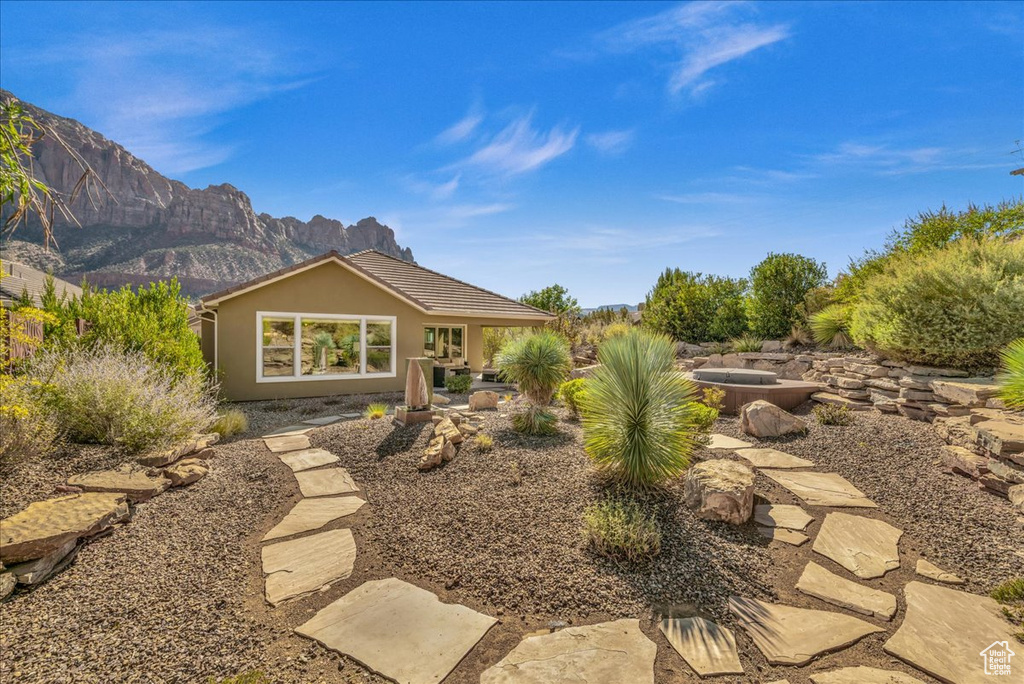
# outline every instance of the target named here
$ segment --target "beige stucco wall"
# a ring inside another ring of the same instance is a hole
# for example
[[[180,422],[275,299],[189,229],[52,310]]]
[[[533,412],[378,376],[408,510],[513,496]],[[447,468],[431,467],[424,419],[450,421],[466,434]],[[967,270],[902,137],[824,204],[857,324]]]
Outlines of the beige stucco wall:
[[[483,364],[482,328],[486,326],[515,326],[541,324],[527,320],[492,318],[430,316],[407,304],[387,291],[353,273],[336,262],[327,262],[320,265],[224,301],[217,308],[217,324],[218,368],[224,397],[236,401],[395,391],[404,390],[407,358],[422,356],[423,330],[424,325],[466,325],[466,357],[474,371],[479,371]],[[396,378],[354,378],[306,381],[258,383],[256,376],[257,350],[257,312],[283,312],[307,314],[340,314],[396,317]],[[213,334],[202,334],[204,356],[212,360]]]

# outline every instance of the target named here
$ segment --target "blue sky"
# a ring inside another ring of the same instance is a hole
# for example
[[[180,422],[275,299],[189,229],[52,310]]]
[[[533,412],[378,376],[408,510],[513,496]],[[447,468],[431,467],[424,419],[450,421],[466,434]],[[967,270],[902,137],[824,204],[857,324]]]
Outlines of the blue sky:
[[[393,227],[421,264],[513,296],[557,281],[586,305],[640,301],[665,266],[741,277],[770,251],[795,251],[826,262],[831,275],[921,209],[1005,200],[1024,193],[1024,178],[1008,174],[1024,163],[1013,151],[1024,137],[1024,3],[424,3],[27,3],[0,1],[0,84],[25,100],[84,123],[122,144],[163,173],[195,187],[228,182],[246,191],[257,211],[306,219],[318,213],[350,223],[371,214]]]

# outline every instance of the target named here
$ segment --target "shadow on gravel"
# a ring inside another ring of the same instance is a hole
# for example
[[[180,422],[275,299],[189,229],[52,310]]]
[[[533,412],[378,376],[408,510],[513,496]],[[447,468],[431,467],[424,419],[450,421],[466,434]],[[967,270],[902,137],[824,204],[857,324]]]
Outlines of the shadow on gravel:
[[[490,433],[502,446],[511,447],[535,448],[540,449],[567,445],[573,441],[572,435],[561,432],[551,435],[541,436],[524,434],[507,428]]]
[[[393,430],[379,443],[374,450],[378,457],[378,461],[388,457],[403,453],[411,448],[425,428],[433,428],[432,423],[420,423],[406,426],[395,425]]]

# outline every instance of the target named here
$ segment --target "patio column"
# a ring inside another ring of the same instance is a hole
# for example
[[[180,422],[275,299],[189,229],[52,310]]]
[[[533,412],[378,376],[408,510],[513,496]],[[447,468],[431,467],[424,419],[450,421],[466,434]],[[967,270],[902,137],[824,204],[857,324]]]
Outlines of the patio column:
[[[467,340],[465,340],[466,356],[472,372],[477,373],[483,369],[483,326],[479,325],[469,324],[467,327]]]

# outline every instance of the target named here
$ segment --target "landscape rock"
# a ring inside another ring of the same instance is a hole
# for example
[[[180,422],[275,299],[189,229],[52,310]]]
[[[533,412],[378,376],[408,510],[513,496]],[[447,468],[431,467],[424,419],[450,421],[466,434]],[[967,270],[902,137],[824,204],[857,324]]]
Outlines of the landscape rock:
[[[897,602],[894,595],[868,587],[846,579],[830,572],[814,562],[809,562],[805,568],[796,585],[798,591],[837,606],[872,617],[890,620],[896,612]]]
[[[338,457],[329,451],[317,448],[312,448],[280,454],[278,458],[294,472],[298,472],[337,462],[340,461]]]
[[[148,467],[158,467],[167,465],[181,458],[205,449],[218,442],[220,438],[219,433],[210,433],[199,435],[173,448],[144,455],[136,459],[140,465]]]
[[[78,544],[78,539],[70,539],[62,546],[44,557],[23,563],[12,565],[8,570],[17,580],[18,584],[29,585],[40,584],[51,576],[65,567],[69,564],[77,552]]]
[[[433,396],[433,404],[442,406],[450,404],[450,399],[446,396],[442,394],[436,393]]]
[[[171,486],[171,481],[161,476],[151,477],[145,469],[133,464],[125,464],[115,470],[101,471],[95,471],[71,477],[66,483],[70,486],[76,487],[85,492],[123,492],[131,502],[144,502],[161,493]]]
[[[354,496],[342,496],[307,499],[301,499],[283,519],[273,528],[264,535],[263,541],[286,537],[317,529],[332,521],[352,514],[359,510],[366,502],[358,497]]]
[[[348,471],[343,468],[329,468],[325,469],[305,471],[294,474],[301,492],[304,497],[332,496],[357,492],[359,488],[355,483]]]
[[[18,582],[13,573],[7,572],[0,572],[0,601],[2,601],[8,597],[14,590]]]
[[[740,413],[740,427],[743,432],[760,438],[783,436],[789,434],[806,432],[807,428],[806,424],[803,420],[764,400],[757,400],[742,406]]]
[[[781,504],[761,504],[754,507],[754,519],[758,524],[768,527],[780,527],[799,531],[803,531],[815,519],[798,506]]]
[[[889,369],[883,366],[868,364],[853,360],[847,360],[843,362],[842,367],[847,371],[860,374],[872,378],[884,377],[888,375]]]
[[[311,448],[311,445],[308,436],[304,434],[291,434],[265,438],[263,440],[268,449],[273,453],[278,454],[284,453],[292,451],[307,450]]]
[[[907,372],[913,375],[936,376],[941,377],[965,378],[969,376],[969,372],[955,369],[909,365],[905,367]]]
[[[798,547],[810,540],[804,533],[781,527],[773,527],[758,525],[758,531],[760,535],[771,540],[783,542]]]
[[[462,434],[454,423],[450,418],[446,417],[434,427],[434,436],[443,436],[446,440],[455,444],[461,443],[464,439]]]
[[[685,474],[685,496],[688,507],[696,509],[699,517],[707,519],[724,521],[733,524],[742,524],[750,518],[753,509],[754,479],[753,471],[747,466],[733,460],[711,459],[694,465]]]
[[[350,529],[338,529],[264,546],[261,551],[263,572],[267,575],[265,581],[265,593],[267,601],[275,606],[288,599],[311,592],[351,575],[356,555],[356,546],[353,534]]]
[[[1024,465],[1024,424],[1005,419],[998,420],[988,420],[976,423],[973,426],[976,432],[978,445],[995,456],[999,456]]]
[[[0,562],[7,564],[18,563],[43,557],[59,549],[71,540],[91,536],[129,518],[130,513],[126,497],[123,493],[93,493],[69,495],[33,503],[22,511],[0,522]]]
[[[960,446],[946,444],[940,448],[940,460],[944,466],[953,472],[976,479],[988,471],[988,459]]]
[[[865,666],[843,668],[826,672],[811,674],[810,679],[813,684],[926,684],[922,680],[897,671],[883,670]]]
[[[874,508],[878,506],[869,499],[846,479],[835,473],[822,473],[810,471],[792,471],[763,469],[762,473],[784,487],[810,505],[815,506]]]
[[[905,387],[901,388],[899,398],[917,402],[931,402],[935,401],[935,395],[930,391],[925,391],[910,389]]]
[[[925,559],[918,559],[916,566],[916,573],[924,577],[948,584],[961,585],[965,583],[963,579],[954,574],[945,571]]]
[[[209,473],[209,469],[203,460],[189,458],[178,462],[163,470],[163,474],[170,482],[172,487],[177,487],[189,485],[197,481]]]
[[[700,677],[733,674],[743,674],[744,670],[740,662],[735,638],[731,630],[720,626],[713,622],[698,617],[690,618],[662,619],[660,629],[670,644]]]
[[[735,438],[720,434],[715,433],[710,435],[709,441],[705,448],[711,450],[735,450],[753,447],[752,444]]]
[[[469,396],[468,405],[470,411],[474,411],[488,409],[497,409],[498,405],[499,397],[496,392],[488,390],[483,390],[475,392]]]
[[[998,394],[999,388],[994,378],[967,378],[959,380],[941,379],[932,380],[931,388],[936,396],[947,402],[970,407],[984,407],[989,399],[993,398]]]
[[[1009,499],[1011,503],[1019,512],[1024,513],[1024,485],[1017,485],[1010,487],[1007,493]]]
[[[821,403],[844,406],[852,410],[869,410],[873,407],[871,403],[849,399],[830,392],[818,392],[811,395],[812,399]]]
[[[814,466],[813,462],[784,452],[769,448],[745,448],[736,450],[736,454],[758,468],[773,468],[786,469],[810,467]]]
[[[428,470],[439,465],[442,461],[442,452],[447,442],[443,435],[437,435],[432,437],[417,466],[419,470]]]
[[[932,389],[931,383],[933,379],[926,376],[921,376],[905,375],[898,380],[899,387],[902,389],[908,389],[931,393]]]
[[[830,559],[862,579],[882,577],[886,572],[900,567],[898,544],[903,532],[883,521],[844,513],[827,513],[813,545],[813,551]]]

